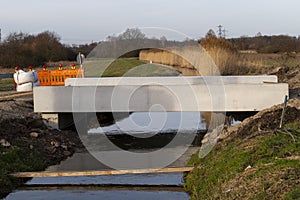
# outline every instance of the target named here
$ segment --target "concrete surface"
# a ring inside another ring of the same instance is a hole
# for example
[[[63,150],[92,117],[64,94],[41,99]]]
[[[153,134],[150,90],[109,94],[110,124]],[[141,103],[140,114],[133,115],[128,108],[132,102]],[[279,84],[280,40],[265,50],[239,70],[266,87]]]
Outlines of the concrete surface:
[[[241,83],[245,84],[268,83],[277,83],[278,81],[277,76],[273,75],[269,76],[265,75],[259,76],[191,76],[169,77],[119,77],[97,78],[68,78],[65,82],[65,86],[105,86],[128,85],[151,85],[155,84],[166,85],[185,85],[192,84],[190,85],[205,84],[221,83],[228,84],[237,84]]]
[[[244,77],[181,77],[144,77],[85,79],[78,80],[72,79],[67,80],[66,85],[76,85],[74,86],[48,87],[38,87],[34,88],[34,111],[43,113],[84,112],[146,112],[151,111],[156,112],[160,111],[181,112],[190,111],[235,112],[258,111],[283,102],[285,95],[288,95],[288,84],[278,84],[276,76],[265,76],[253,77],[248,76]]]

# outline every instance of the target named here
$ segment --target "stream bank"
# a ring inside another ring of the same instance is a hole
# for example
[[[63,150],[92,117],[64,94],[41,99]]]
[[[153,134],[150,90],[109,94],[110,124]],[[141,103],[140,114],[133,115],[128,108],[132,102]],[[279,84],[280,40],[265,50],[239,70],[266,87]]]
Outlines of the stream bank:
[[[189,166],[198,166],[191,173],[187,174],[186,179],[185,190],[191,195],[191,199],[300,199],[300,99],[290,99],[286,109],[283,128],[279,129],[279,127],[283,105],[277,105],[259,112],[255,115],[249,118],[245,119],[242,123],[232,127],[225,128],[221,134],[218,142],[212,151],[205,158],[199,158],[198,153],[194,155],[189,162]]]

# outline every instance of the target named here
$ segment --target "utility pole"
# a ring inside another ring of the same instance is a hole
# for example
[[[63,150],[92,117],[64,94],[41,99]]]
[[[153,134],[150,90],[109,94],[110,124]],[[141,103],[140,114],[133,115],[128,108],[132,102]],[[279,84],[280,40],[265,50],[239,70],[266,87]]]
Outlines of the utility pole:
[[[218,27],[218,34],[219,38],[222,38],[223,32],[222,28],[224,27],[221,25],[220,25],[216,27]]]

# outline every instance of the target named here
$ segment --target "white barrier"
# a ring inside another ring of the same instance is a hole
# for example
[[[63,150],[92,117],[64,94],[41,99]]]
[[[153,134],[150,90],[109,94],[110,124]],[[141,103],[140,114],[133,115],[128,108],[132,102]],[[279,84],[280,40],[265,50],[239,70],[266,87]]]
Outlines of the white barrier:
[[[38,75],[36,71],[26,72],[22,70],[17,71],[19,72],[14,73],[13,78],[14,76],[14,80],[17,85],[16,88],[17,92],[23,92],[32,91],[34,86],[40,86],[40,82],[38,80]]]

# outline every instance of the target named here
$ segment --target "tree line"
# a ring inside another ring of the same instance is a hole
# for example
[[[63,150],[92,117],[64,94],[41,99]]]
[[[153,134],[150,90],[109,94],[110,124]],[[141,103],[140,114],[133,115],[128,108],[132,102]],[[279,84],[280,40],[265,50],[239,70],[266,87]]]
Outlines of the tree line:
[[[90,43],[91,44],[75,45],[71,45],[61,44],[59,35],[54,32],[46,31],[36,35],[21,33],[11,33],[0,45],[0,67],[28,66],[31,65],[36,66],[40,66],[50,62],[69,61],[76,61],[76,58],[79,52],[90,56],[115,58],[118,57],[138,57],[139,53],[139,48],[146,46],[159,48],[168,45],[176,44],[179,42],[173,41],[169,41],[164,37],[159,39],[153,38],[149,39],[139,28],[128,28],[126,31],[116,36],[108,36],[105,41]]]
[[[258,53],[287,53],[296,52],[296,53],[300,52],[300,36],[296,37],[295,36],[281,35],[270,35],[272,36],[263,35],[259,32],[253,37],[246,36],[242,36],[238,38],[234,38],[226,39],[229,43],[228,42],[227,47],[230,43],[238,50],[252,50],[257,52]],[[203,45],[208,42],[210,45],[217,40],[212,40],[211,42],[207,41],[207,38],[218,38],[214,31],[211,28],[207,33],[205,37],[199,40],[200,42],[204,40],[206,40]],[[225,38],[223,37],[224,38],[219,38],[219,42],[223,40],[224,43]]]
[[[46,31],[35,35],[33,35],[20,32],[21,33],[11,33],[5,40],[1,42],[0,47],[0,66],[4,67],[25,66],[33,65],[34,66],[40,66],[44,64],[50,62],[67,61],[75,61],[77,56],[78,52],[89,53],[97,44],[94,43],[90,44],[75,46],[70,46],[60,43],[60,37],[54,32]]]
[[[294,37],[286,35],[267,36],[263,36],[259,34],[257,36],[253,37],[243,37],[231,39],[227,40],[230,41],[237,49],[242,50],[254,50],[259,53],[271,53],[300,52],[300,37]]]
[[[75,61],[78,53],[80,52],[86,55],[91,54],[91,56],[112,57],[117,57],[121,56],[126,57],[137,57],[139,53],[138,49],[147,46],[149,47],[162,48],[173,45],[177,47],[188,43],[185,42],[171,41],[164,37],[158,38],[149,38],[137,28],[127,29],[127,30],[119,35],[115,36],[108,36],[105,41],[90,43],[91,44],[75,45],[72,46],[61,43],[59,35],[54,32],[46,31],[35,35],[23,33],[12,33],[0,43],[0,66],[5,67],[12,67],[17,65],[22,66],[30,66],[28,65],[40,66],[48,62],[69,61]],[[254,37],[244,37],[228,39],[222,38],[218,39],[213,30],[209,30],[206,37],[198,40],[199,43],[206,48],[212,49],[216,46],[234,52],[238,50],[254,50],[260,53],[300,52],[300,38],[283,35],[275,36],[263,36],[260,34]],[[99,48],[94,48],[100,43]],[[125,54],[121,53],[128,52]]]

